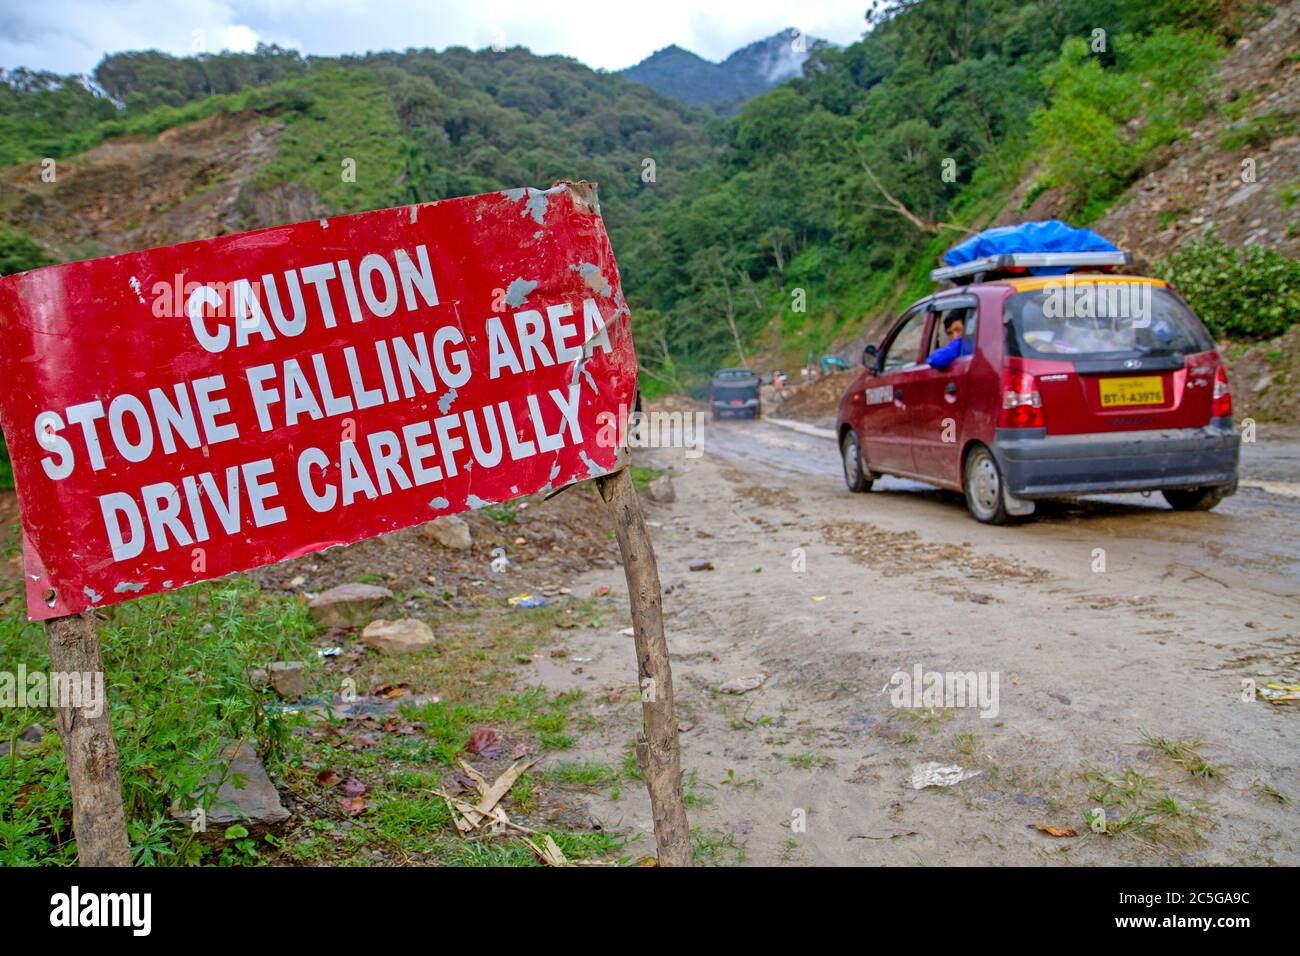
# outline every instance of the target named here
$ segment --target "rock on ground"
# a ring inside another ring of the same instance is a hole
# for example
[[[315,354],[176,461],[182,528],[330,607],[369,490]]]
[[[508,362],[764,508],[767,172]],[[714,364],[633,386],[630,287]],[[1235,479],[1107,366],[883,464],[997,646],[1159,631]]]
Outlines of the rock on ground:
[[[428,625],[418,619],[404,619],[389,621],[380,619],[372,622],[362,631],[361,641],[370,647],[382,652],[395,654],[412,653],[431,647],[435,641],[434,635]]]
[[[270,681],[276,692],[283,700],[296,700],[300,698],[306,693],[308,688],[305,663],[299,661],[271,663],[267,668]]]
[[[283,807],[278,793],[253,749],[247,743],[240,743],[237,750],[232,742],[222,754],[231,761],[206,817],[206,829],[199,833],[200,838],[215,841],[223,837],[225,828],[237,823],[243,824],[254,838],[259,838],[288,819],[291,814]],[[183,811],[175,803],[170,812],[171,817],[187,826],[192,824],[194,811]],[[217,769],[206,779],[205,787],[222,779],[223,774]],[[235,786],[237,780],[243,783],[242,789]]]
[[[647,493],[651,500],[662,503],[669,503],[676,500],[675,490],[670,476],[662,475],[652,480],[647,487]]]
[[[424,526],[429,536],[437,543],[446,548],[456,550],[466,550],[470,548],[472,543],[470,528],[466,522],[458,516],[450,515],[436,518]]]
[[[328,627],[358,627],[380,607],[393,598],[393,594],[389,589],[368,584],[350,583],[331,588],[311,600],[309,604],[309,613],[317,625]]]

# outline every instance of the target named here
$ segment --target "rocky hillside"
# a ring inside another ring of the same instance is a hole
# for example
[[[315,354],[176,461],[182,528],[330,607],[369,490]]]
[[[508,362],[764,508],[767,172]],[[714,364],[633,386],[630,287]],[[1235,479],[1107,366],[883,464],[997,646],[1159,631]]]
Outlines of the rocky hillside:
[[[598,180],[607,220],[623,247],[635,247],[645,231],[646,213],[672,198],[712,152],[703,115],[646,87],[560,57],[540,57],[518,48],[502,51],[411,51],[343,58],[304,58],[281,51],[178,58],[152,53],[114,55],[96,69],[96,78],[125,109],[87,87],[80,78],[16,71],[0,72],[0,222],[38,241],[56,259],[80,258],[303,219],[565,179]],[[647,155],[664,168],[664,175],[642,179]]]
[[[1092,226],[1134,254],[1147,268],[1187,241],[1214,235],[1233,248],[1262,243],[1293,259],[1300,255],[1300,2],[1286,3],[1232,45],[1217,68],[1218,106],[1193,125],[1184,136],[1149,159],[1150,169]],[[1038,180],[1032,175],[997,220],[997,224],[1068,214],[1062,188],[1048,189],[1026,204],[1024,198]]]

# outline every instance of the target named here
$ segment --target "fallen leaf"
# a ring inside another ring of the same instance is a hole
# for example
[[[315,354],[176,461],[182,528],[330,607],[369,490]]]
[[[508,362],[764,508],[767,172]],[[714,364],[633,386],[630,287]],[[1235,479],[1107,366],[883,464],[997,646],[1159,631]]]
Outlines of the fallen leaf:
[[[534,760],[522,765],[514,764],[504,772],[497,779],[482,795],[479,801],[474,807],[477,812],[485,815],[489,813],[509,790],[517,778],[538,760]]]
[[[501,755],[502,745],[500,737],[496,732],[488,728],[479,728],[472,732],[465,748],[467,752],[491,759]]]
[[[328,787],[332,787],[338,784],[341,779],[340,775],[335,771],[331,769],[327,769],[320,772],[316,778],[316,783],[321,786]]]
[[[1075,828],[1067,826],[1045,825],[1040,824],[1036,826],[1037,831],[1041,832],[1053,837],[1077,837],[1077,832]]]
[[[478,788],[474,779],[464,772],[458,771],[452,775],[452,784],[456,791],[460,793],[471,792],[477,792]]]
[[[565,866],[568,862],[563,853],[554,841],[552,837],[547,834],[542,834],[544,841],[541,848],[531,840],[525,839],[523,840],[545,864],[552,866]]]
[[[368,790],[367,785],[362,781],[355,777],[350,777],[343,786],[342,791],[343,797],[354,798],[360,796]]]
[[[371,803],[364,796],[356,796],[356,797],[341,799],[340,804],[344,810],[353,816],[358,815],[371,808]]]

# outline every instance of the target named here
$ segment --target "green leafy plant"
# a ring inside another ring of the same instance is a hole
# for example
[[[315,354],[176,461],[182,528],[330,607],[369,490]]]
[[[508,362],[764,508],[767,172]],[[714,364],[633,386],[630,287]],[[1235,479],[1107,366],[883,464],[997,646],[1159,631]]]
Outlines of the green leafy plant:
[[[269,692],[253,685],[249,672],[270,660],[315,659],[307,640],[314,629],[300,600],[262,592],[246,581],[230,579],[143,598],[109,608],[101,628],[105,659],[105,682],[120,759],[123,796],[134,863],[141,865],[198,863],[206,852],[186,825],[172,818],[171,810],[210,809],[219,784],[228,776],[228,761],[223,755],[233,741],[249,741],[270,768],[291,758],[298,744],[289,729],[298,718],[284,715]],[[0,865],[69,864],[75,861],[70,794],[58,735],[49,732],[35,750],[0,762]],[[0,617],[0,670],[15,672],[21,662],[30,671],[49,669],[42,626],[26,621],[22,600],[8,600]],[[0,739],[9,740],[34,718],[48,728],[54,725],[53,712],[9,708],[0,711]]]
[[[1072,212],[1085,221],[1095,218],[1141,174],[1151,153],[1181,137],[1186,123],[1209,110],[1214,86],[1213,66],[1221,51],[1206,37],[1165,28],[1146,36],[1128,34],[1114,37],[1115,64],[1107,64],[1092,52],[1088,42],[1076,36],[1065,41],[1058,60],[1043,72],[1042,80],[1052,94],[1051,103],[1030,115],[1031,140],[1045,167],[1044,180],[1064,190]]]
[[[1155,265],[1154,273],[1171,283],[1200,317],[1215,337],[1258,339],[1279,335],[1300,320],[1300,263],[1259,244],[1230,250],[1221,240],[1212,236],[1206,239],[1190,241]]]

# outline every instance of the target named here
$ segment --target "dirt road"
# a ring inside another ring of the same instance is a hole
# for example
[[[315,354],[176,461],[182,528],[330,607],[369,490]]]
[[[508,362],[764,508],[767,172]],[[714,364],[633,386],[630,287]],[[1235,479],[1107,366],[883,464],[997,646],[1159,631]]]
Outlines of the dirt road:
[[[1300,704],[1269,704],[1243,691],[1243,681],[1295,680],[1300,663],[1300,439],[1262,428],[1259,443],[1245,447],[1242,492],[1210,514],[1179,514],[1139,495],[1048,505],[1029,523],[996,529],[974,523],[957,495],[887,478],[870,495],[849,495],[841,480],[834,442],[814,429],[740,422],[711,424],[700,459],[661,449],[637,461],[674,470],[677,502],[650,506],[668,617],[691,820],[707,853],[722,862],[940,864],[1299,863],[1293,803],[1300,798]],[[541,678],[554,689],[584,688],[592,716],[573,759],[621,765],[640,722],[628,621],[606,618],[598,629],[564,632],[565,658],[542,661]],[[976,675],[993,694],[979,706],[933,707],[898,696],[916,670]],[[653,849],[646,795],[631,785],[590,795],[595,818],[640,836],[632,848]],[[978,773],[950,787],[912,788],[912,772],[929,761]],[[591,573],[579,587],[612,587],[611,609],[626,608],[620,568]],[[766,674],[762,687],[740,694],[720,693],[723,683]],[[1083,816],[1095,806],[1106,809],[1108,833],[1092,832]],[[1049,837],[1038,826],[1074,827],[1077,836]]]

